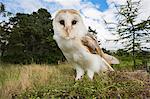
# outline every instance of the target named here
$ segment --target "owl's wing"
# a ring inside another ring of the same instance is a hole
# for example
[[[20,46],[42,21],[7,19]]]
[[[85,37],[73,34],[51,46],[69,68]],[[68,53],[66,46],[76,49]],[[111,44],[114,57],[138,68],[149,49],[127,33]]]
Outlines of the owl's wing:
[[[90,53],[95,54],[97,54],[104,58],[107,62],[107,63],[112,64],[119,64],[119,60],[113,56],[109,55],[104,53],[102,49],[100,47],[97,40],[93,35],[88,33],[87,35],[82,38],[82,40],[81,40],[83,45],[86,46]]]
[[[81,39],[83,40],[81,40],[83,45],[86,46],[89,51],[93,54],[100,54],[98,55],[102,56],[103,52],[100,48],[98,43],[94,36],[90,34],[88,34]]]

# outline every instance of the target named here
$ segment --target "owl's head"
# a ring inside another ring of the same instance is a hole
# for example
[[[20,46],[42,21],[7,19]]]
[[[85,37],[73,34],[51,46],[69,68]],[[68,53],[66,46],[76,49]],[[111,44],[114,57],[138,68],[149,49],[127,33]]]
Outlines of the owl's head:
[[[81,37],[84,36],[87,32],[87,30],[80,15],[78,11],[71,9],[66,9],[62,10],[58,11],[58,12],[55,17],[53,21],[53,24],[54,34],[61,37],[69,39],[73,38],[77,36]]]

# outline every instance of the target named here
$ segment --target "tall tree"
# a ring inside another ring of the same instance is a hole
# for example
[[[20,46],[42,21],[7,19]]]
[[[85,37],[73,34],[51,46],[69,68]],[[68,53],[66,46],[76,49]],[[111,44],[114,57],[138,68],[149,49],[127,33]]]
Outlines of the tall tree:
[[[11,27],[7,24],[10,24],[8,23],[4,21],[5,22],[1,22],[0,27],[0,57],[4,55],[5,52],[7,47],[8,41],[9,36]]]
[[[55,63],[63,58],[63,56],[52,37],[53,36],[53,32],[52,21],[50,13],[46,10],[41,8],[36,12],[31,13],[33,14],[29,14],[17,13],[15,17],[10,18],[10,23],[9,25],[13,26],[11,30],[10,36],[8,40],[7,51],[8,52],[4,53],[3,61],[7,62],[16,63],[33,63],[31,62],[40,63]]]
[[[10,30],[10,26],[7,24],[10,24],[4,21],[0,20],[0,57],[4,55],[4,53],[6,50],[6,45],[8,44],[8,40],[7,42],[9,35],[10,31],[8,30]],[[4,4],[0,2],[0,17],[3,16],[1,17],[6,17],[10,15],[11,15],[11,13],[7,11],[6,12],[5,5]]]
[[[115,28],[109,27],[109,29],[114,31],[118,33],[117,35],[119,35],[119,39],[118,39],[114,41],[119,41],[123,44],[125,45],[125,49],[128,51],[132,52],[133,62],[134,68],[136,68],[136,60],[135,62],[136,53],[135,55],[136,51],[137,51],[141,50],[142,42],[146,43],[145,41],[143,42],[143,38],[144,39],[148,36],[150,35],[149,32],[149,26],[147,25],[149,21],[148,20],[150,19],[145,19],[145,21],[137,22],[137,20],[136,20],[139,14],[139,9],[140,1],[136,2],[134,2],[131,0],[127,0],[126,3],[127,4],[121,5],[116,5],[116,7],[117,11],[118,11],[116,16],[117,20],[117,23],[112,23],[110,24],[115,24],[116,26]]]

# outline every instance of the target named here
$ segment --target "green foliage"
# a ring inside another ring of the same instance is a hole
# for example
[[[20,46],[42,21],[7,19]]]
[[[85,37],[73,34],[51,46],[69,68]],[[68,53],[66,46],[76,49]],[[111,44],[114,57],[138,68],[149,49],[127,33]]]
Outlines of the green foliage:
[[[44,9],[40,9],[36,12],[31,13],[33,14],[27,14],[17,13],[15,17],[10,18],[10,21],[8,25],[12,25],[13,26],[10,31],[9,36],[9,37],[7,40],[8,42],[6,50],[3,56],[2,55],[2,60],[3,62],[14,63],[20,63],[24,64],[37,63],[57,63],[58,60],[62,60],[64,58],[61,52],[53,39],[53,31],[51,15]]]
[[[120,63],[121,64],[115,65],[115,69],[116,68],[123,70],[127,70],[125,69],[132,70],[132,69],[135,70],[135,67],[134,69],[133,67],[132,58],[132,54],[131,52],[127,52],[127,51],[123,49],[120,49],[116,51],[113,55],[119,59]],[[150,72],[150,52],[148,51],[135,51],[136,55],[135,62],[136,60],[136,67],[137,67],[136,69],[140,69],[145,70],[149,72]]]
[[[116,55],[121,56],[129,56],[130,53],[123,49],[118,49],[116,53]]]
[[[9,41],[7,41],[9,37],[9,33],[11,32],[7,31],[11,28],[7,26],[9,25],[5,22],[1,22],[1,24],[4,24],[0,26],[0,50],[1,56],[3,56],[5,51],[6,51],[6,46],[8,42]]]

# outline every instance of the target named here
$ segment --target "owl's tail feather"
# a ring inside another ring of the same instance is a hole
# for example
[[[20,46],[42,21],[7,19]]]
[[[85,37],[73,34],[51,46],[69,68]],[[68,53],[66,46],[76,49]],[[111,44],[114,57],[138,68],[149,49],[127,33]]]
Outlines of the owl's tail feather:
[[[106,68],[106,70],[110,71],[114,71],[114,70],[104,58],[102,58],[102,60],[105,64]]]

